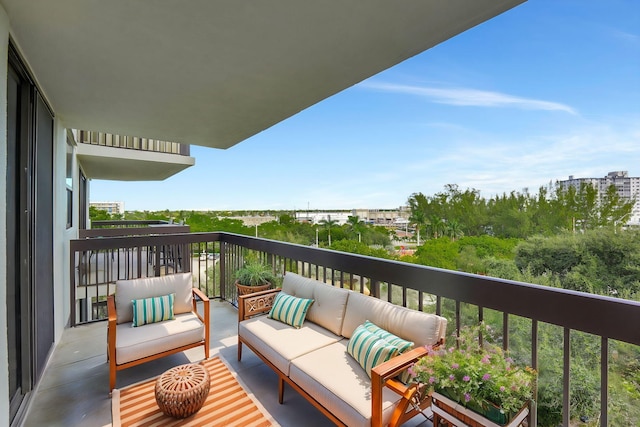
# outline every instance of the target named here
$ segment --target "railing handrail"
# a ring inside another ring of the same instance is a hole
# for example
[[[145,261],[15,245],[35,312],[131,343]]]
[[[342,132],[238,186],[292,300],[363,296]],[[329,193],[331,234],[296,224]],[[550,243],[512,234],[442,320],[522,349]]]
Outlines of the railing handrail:
[[[167,224],[150,227],[129,227],[107,228],[85,229],[78,230],[80,239],[105,237],[136,236],[142,236],[156,234],[166,234],[189,233],[191,227],[182,225],[171,225]]]
[[[139,226],[152,225],[167,225],[171,222],[164,220],[93,220],[90,225],[95,228],[103,226],[119,226],[119,227],[135,225]]]

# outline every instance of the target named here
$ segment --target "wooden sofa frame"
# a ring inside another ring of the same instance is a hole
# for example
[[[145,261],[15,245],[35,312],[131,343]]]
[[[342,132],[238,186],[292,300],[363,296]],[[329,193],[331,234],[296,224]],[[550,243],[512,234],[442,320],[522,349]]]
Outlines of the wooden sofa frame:
[[[203,341],[193,343],[121,364],[116,364],[116,324],[117,315],[114,295],[109,295],[107,299],[108,315],[108,347],[109,375],[109,394],[115,388],[117,371],[129,368],[137,365],[200,346],[204,346],[205,359],[209,359],[209,342],[210,320],[209,299],[202,291],[197,288],[192,288],[193,296],[193,313],[203,322],[205,329],[205,337]],[[198,312],[197,307],[198,299],[203,303],[203,316]]]
[[[372,414],[371,427],[382,427],[382,396],[384,387],[389,388],[402,397],[400,401],[394,410],[389,426],[396,427],[401,425],[431,406],[431,396],[425,396],[421,399],[415,399],[421,392],[415,384],[408,386],[395,379],[403,370],[409,367],[419,359],[427,354],[426,347],[419,347],[397,356],[373,368],[371,378]],[[239,335],[238,340],[238,360],[241,360],[243,343],[248,346],[259,358],[278,375],[278,400],[281,405],[284,399],[284,391],[285,383],[288,384],[336,425],[347,427],[344,423],[286,375],[257,350]],[[269,312],[274,300],[280,289],[274,289],[255,293],[238,297],[239,322],[258,315],[264,315]]]

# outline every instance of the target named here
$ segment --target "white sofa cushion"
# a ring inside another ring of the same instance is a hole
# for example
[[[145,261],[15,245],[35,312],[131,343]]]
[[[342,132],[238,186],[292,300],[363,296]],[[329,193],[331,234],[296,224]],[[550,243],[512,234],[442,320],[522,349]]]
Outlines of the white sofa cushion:
[[[312,396],[324,407],[350,427],[371,427],[371,382],[363,368],[347,352],[347,339],[338,342],[299,357],[292,361],[289,376],[293,381]],[[387,388],[383,388],[383,425],[388,424],[396,404],[400,400],[400,396]]]
[[[409,341],[413,341],[416,346],[433,345],[446,335],[446,318],[403,307],[352,291],[347,303],[347,308],[343,325],[342,334],[345,338],[350,338],[356,328],[368,320],[389,332]]]
[[[154,277],[142,278],[116,281],[115,300],[117,316],[116,322],[119,324],[133,321],[133,313],[132,300],[161,296],[173,293],[176,294],[174,301],[174,314],[178,314],[191,312],[193,308],[192,303],[192,277],[190,272]]]
[[[340,335],[345,314],[345,310],[349,294],[348,290],[328,285],[313,279],[306,278],[295,273],[287,272],[284,277],[282,291],[286,293],[300,298],[313,299],[314,301],[307,314],[307,319],[327,329],[337,335]]]
[[[263,316],[259,316],[240,322],[239,327],[239,334],[244,340],[272,363],[285,375],[289,375],[289,365],[291,360],[312,351],[339,341],[342,337],[333,333],[314,323],[306,321],[300,329],[296,329],[279,321]]]
[[[203,341],[205,336],[205,326],[193,312],[176,315],[174,319],[133,328],[131,322],[121,323],[116,326],[116,364],[121,364],[133,361],[148,356],[156,354],[182,346]]]

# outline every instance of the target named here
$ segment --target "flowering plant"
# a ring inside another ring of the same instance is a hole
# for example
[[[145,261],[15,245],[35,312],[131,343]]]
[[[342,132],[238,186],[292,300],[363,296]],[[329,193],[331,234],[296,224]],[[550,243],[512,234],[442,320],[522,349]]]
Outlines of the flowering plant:
[[[533,396],[533,390],[535,386],[536,372],[529,367],[521,368],[515,365],[513,360],[498,346],[489,343],[491,336],[491,328],[482,323],[472,328],[466,327],[461,329],[457,340],[459,348],[439,349],[427,348],[428,354],[415,363],[409,371],[415,382],[425,384],[429,390],[439,392],[477,412],[486,411],[490,403],[500,408],[500,412],[507,415],[515,415]],[[481,346],[480,339],[481,335],[484,339]]]

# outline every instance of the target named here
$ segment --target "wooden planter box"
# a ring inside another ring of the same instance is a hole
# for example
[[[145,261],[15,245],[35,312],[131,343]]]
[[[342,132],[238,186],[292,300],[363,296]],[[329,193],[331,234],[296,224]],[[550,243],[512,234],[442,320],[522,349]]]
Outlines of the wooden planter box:
[[[433,422],[433,427],[438,427],[442,425],[461,427],[520,427],[529,414],[529,408],[527,404],[521,409],[511,421],[504,425],[497,424],[481,415],[446,397],[433,391],[431,408],[434,415]]]
[[[236,286],[238,291],[238,295],[248,295],[253,293],[262,291],[267,290],[272,288],[272,284],[271,283],[265,284],[267,285],[251,286],[241,285],[236,280],[235,284]]]

